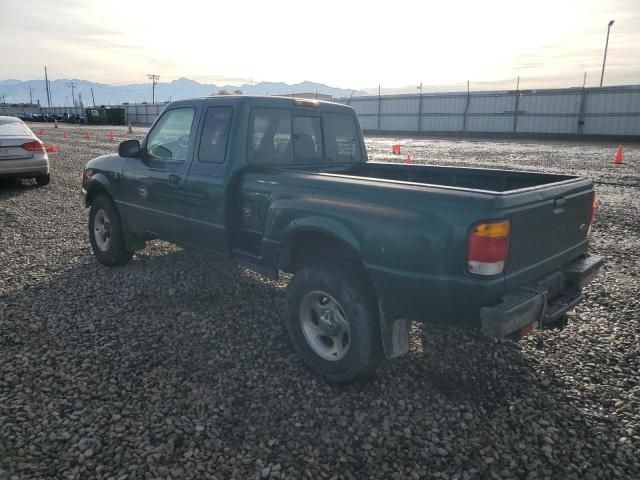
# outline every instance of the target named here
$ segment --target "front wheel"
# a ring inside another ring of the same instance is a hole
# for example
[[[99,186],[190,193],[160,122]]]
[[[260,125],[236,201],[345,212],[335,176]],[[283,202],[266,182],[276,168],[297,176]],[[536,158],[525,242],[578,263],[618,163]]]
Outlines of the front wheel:
[[[287,290],[287,326],[292,342],[306,364],[329,381],[343,383],[353,382],[371,376],[382,360],[383,354],[376,297],[374,291],[357,267],[328,262],[308,265],[296,273]]]
[[[109,266],[116,266],[125,264],[131,259],[133,252],[126,249],[126,245],[124,239],[124,234],[121,219],[110,198],[105,195],[100,195],[92,201],[89,213],[89,232],[90,240],[93,252],[97,259],[102,263]]]

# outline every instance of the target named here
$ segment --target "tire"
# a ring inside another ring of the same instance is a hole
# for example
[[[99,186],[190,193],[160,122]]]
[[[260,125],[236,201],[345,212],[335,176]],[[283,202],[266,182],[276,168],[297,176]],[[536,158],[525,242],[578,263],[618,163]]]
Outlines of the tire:
[[[36,182],[38,186],[45,186],[49,184],[50,182],[50,174],[45,174],[47,175],[40,175],[36,177],[35,178]]]
[[[110,197],[103,194],[98,196],[92,201],[89,213],[89,236],[93,252],[97,259],[102,263],[109,266],[119,266],[127,263],[133,255],[133,251],[127,250],[124,238],[123,226],[119,215]]]
[[[357,266],[329,262],[310,264],[298,271],[289,284],[286,301],[286,314],[287,326],[291,340],[305,364],[330,382],[349,383],[366,379],[373,374],[383,359],[383,351],[380,332],[379,317],[375,292]]]

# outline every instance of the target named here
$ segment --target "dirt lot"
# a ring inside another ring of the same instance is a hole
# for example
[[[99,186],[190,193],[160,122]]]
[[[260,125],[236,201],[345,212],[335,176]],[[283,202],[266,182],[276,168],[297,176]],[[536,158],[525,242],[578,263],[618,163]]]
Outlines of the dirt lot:
[[[0,478],[111,479],[193,478],[454,479],[490,478],[553,479],[640,478],[640,146],[627,146],[624,166],[611,165],[616,144],[367,138],[372,160],[402,161],[389,153],[396,142],[418,162],[571,172],[595,179],[600,201],[593,237],[593,251],[605,256],[608,262],[563,330],[538,332],[518,344],[440,327],[414,327],[410,356],[384,364],[374,380],[365,385],[334,388],[306,369],[291,347],[280,315],[286,286],[239,268],[221,265],[161,242],[153,242],[126,267],[111,269],[99,265],[91,254],[86,230],[87,213],[80,205],[80,173],[86,160],[117,148],[107,140],[109,128],[92,128],[89,142],[84,137],[84,128],[33,124],[34,131],[45,129],[44,141],[57,143],[60,152],[52,156],[52,183],[40,189],[31,181],[0,182]],[[129,137],[123,127],[113,129],[118,141]],[[142,137],[144,129],[135,128],[135,136]],[[71,138],[61,139],[63,127]]]

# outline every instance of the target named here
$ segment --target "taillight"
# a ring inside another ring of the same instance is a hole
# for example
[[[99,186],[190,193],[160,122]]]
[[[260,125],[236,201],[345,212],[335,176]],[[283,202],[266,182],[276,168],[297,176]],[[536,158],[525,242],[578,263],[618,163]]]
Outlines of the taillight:
[[[45,152],[45,148],[43,143],[42,142],[38,140],[33,140],[35,141],[28,142],[21,145],[22,148],[28,151],[33,152]]]
[[[473,226],[469,234],[468,243],[468,272],[479,275],[492,276],[503,273],[507,257],[509,244],[510,223],[507,219],[502,221],[489,222],[478,224]]]
[[[596,212],[597,200],[595,193],[594,194],[592,200],[591,210],[590,214],[589,223],[589,232],[595,219]]]

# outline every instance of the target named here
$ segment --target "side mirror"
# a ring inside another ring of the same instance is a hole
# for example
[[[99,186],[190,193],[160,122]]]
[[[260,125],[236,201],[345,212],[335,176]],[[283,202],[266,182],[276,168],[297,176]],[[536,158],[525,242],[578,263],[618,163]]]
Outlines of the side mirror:
[[[122,157],[137,157],[141,151],[140,141],[136,139],[131,140],[126,140],[120,143],[118,149],[118,155]]]

